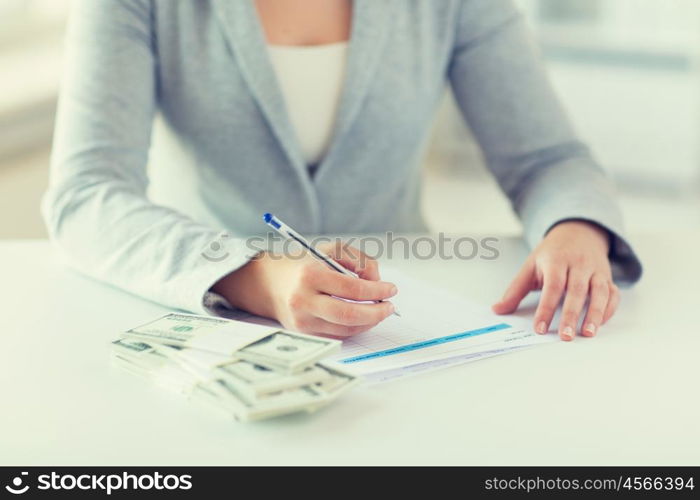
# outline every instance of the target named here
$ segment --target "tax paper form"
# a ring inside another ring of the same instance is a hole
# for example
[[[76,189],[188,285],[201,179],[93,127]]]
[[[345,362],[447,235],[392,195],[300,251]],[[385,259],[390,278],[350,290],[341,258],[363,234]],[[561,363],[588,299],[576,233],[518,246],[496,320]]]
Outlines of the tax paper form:
[[[519,350],[557,340],[555,335],[537,335],[531,328],[529,320],[513,316],[500,316],[493,314],[486,305],[476,303],[407,276],[393,269],[383,269],[383,280],[395,283],[400,293],[391,300],[401,312],[401,317],[391,316],[369,331],[344,340],[341,352],[323,362],[331,365],[335,364],[364,377],[371,382],[379,382],[456,364],[464,363]]]

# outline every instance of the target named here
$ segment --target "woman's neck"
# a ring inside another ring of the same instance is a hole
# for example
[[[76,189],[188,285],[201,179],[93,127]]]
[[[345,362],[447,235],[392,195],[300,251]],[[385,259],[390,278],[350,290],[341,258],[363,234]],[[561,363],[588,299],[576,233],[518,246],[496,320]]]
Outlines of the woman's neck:
[[[255,0],[258,15],[268,43],[276,45],[325,45],[349,40],[351,31],[352,11],[352,0]]]

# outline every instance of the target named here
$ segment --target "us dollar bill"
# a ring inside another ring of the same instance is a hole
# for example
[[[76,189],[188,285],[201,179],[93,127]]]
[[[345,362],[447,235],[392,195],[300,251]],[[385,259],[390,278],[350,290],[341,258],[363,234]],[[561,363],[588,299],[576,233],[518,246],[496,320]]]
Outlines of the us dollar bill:
[[[137,357],[144,356],[149,352],[154,350],[151,344],[137,341],[131,341],[123,339],[118,339],[112,342],[112,351],[114,354],[132,357]]]
[[[305,386],[255,398],[249,397],[223,380],[217,380],[210,383],[200,384],[193,389],[192,397],[196,399],[202,399],[230,413],[237,421],[251,421],[304,411],[313,412],[332,401],[315,386]]]
[[[260,325],[214,317],[180,313],[169,313],[160,318],[140,326],[121,333],[121,337],[153,344],[154,343],[210,350],[229,355],[241,348],[269,334],[279,330],[279,328]]]
[[[127,372],[152,380],[161,387],[213,404],[226,411],[237,420],[244,421],[258,420],[301,411],[312,412],[330,403],[358,382],[357,376],[318,363],[299,372],[292,374],[272,370],[248,361],[232,359],[225,363],[212,365],[209,369],[201,364],[201,357],[184,356],[186,348],[121,338],[113,342],[112,356],[115,363]]]
[[[287,374],[272,370],[266,367],[243,360],[238,360],[217,367],[215,375],[240,391],[250,397],[256,397],[306,385],[312,385],[329,381],[332,377],[331,372],[320,365],[310,366],[295,374]]]
[[[119,339],[113,343],[112,360],[114,364],[127,372],[153,381],[156,385],[181,394],[189,394],[193,388],[199,381],[192,373],[186,370],[180,365],[173,363],[171,359],[147,344],[138,342],[130,342]]]
[[[319,360],[340,350],[341,343],[337,340],[298,333],[282,331],[277,328],[212,317],[176,313],[172,313],[154,321],[122,333],[121,337],[126,340],[140,342],[152,345],[159,344],[191,349],[201,350],[232,357],[289,374],[299,373]]]
[[[331,368],[319,363],[317,367],[324,370],[329,376],[322,381],[316,384],[317,389],[325,395],[330,400],[337,398],[361,382],[361,377],[337,368]]]
[[[301,372],[308,366],[340,350],[340,342],[336,340],[289,332],[276,332],[240,350],[236,357],[268,368],[288,374],[293,374]]]
[[[193,392],[194,397],[202,396],[207,400],[230,412],[239,421],[250,421],[303,411],[313,412],[331,403],[359,382],[359,378],[349,373],[317,365],[319,369],[326,371],[328,376],[321,382],[262,395],[256,397],[225,380],[219,380],[214,384],[203,384],[196,387]],[[196,394],[200,391],[208,391],[208,394]]]

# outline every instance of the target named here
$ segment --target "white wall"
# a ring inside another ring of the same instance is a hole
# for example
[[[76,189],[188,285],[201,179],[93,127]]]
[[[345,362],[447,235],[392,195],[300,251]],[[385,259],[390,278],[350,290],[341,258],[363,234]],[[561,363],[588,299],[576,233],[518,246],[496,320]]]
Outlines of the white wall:
[[[579,133],[591,146],[603,165],[610,170],[623,188],[663,186],[668,189],[679,191],[696,189],[700,183],[700,0],[518,0],[526,12],[540,41],[555,86]],[[448,100],[437,126],[435,157],[475,165],[480,161],[455,111]],[[600,10],[595,19],[542,19],[541,1],[558,2],[559,9],[563,3],[596,2]]]

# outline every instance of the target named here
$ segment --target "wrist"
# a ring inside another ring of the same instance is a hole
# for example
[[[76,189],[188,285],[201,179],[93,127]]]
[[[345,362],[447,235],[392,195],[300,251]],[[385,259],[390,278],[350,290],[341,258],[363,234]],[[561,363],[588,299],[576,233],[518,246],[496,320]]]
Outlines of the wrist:
[[[612,243],[612,234],[605,228],[596,223],[585,220],[565,220],[554,225],[547,234],[548,237],[551,233],[553,236],[566,233],[574,233],[578,235],[584,234],[590,237],[595,243],[602,250],[605,255],[609,254]]]
[[[221,295],[234,307],[258,315],[269,317],[275,317],[271,299],[264,278],[265,274],[264,269],[269,257],[266,253],[261,253],[239,268],[220,279],[210,290]]]

